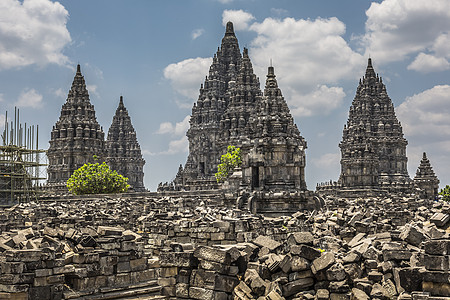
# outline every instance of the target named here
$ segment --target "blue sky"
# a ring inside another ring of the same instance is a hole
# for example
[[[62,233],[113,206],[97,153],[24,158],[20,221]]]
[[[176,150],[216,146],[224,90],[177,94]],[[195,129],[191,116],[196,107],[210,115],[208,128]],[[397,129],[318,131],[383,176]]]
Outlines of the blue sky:
[[[423,151],[426,151],[434,169],[441,181],[441,186],[450,183],[450,2],[446,0],[387,0],[374,2],[361,0],[323,1],[263,0],[99,1],[1,0],[0,5],[0,130],[3,126],[5,111],[13,112],[16,105],[20,108],[22,122],[39,124],[40,148],[48,148],[51,129],[58,119],[74,76],[76,64],[80,63],[97,117],[106,135],[121,95],[130,114],[146,161],[144,181],[147,188],[154,191],[158,183],[173,180],[180,164],[184,165],[187,155],[187,140],[185,136],[192,105],[198,96],[198,91],[224,33],[224,24],[229,20],[233,21],[241,49],[247,47],[257,76],[264,82],[267,67],[272,59],[280,87],[301,132],[308,142],[306,176],[308,189],[314,189],[317,182],[338,179],[340,171],[338,146],[359,79],[363,76],[369,54],[373,61],[375,71],[382,76],[409,144],[407,148],[410,177],[414,176]]]

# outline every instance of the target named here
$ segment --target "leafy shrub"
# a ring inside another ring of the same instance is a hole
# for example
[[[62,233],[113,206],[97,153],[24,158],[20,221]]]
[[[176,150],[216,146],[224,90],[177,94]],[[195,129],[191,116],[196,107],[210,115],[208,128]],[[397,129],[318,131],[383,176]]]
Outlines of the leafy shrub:
[[[231,175],[231,171],[242,164],[241,149],[234,146],[228,146],[227,149],[227,153],[221,156],[221,162],[218,166],[218,172],[214,174],[217,181],[218,182],[222,182]]]
[[[439,192],[439,195],[441,195],[443,200],[449,202],[450,202],[450,187],[449,185],[445,185],[447,186]]]
[[[85,164],[74,172],[67,182],[67,186],[70,192],[77,195],[88,194],[102,194],[126,192],[130,186],[126,183],[129,179],[119,174],[114,170],[111,170],[107,164],[104,162],[101,164],[97,163],[93,164],[89,163]]]

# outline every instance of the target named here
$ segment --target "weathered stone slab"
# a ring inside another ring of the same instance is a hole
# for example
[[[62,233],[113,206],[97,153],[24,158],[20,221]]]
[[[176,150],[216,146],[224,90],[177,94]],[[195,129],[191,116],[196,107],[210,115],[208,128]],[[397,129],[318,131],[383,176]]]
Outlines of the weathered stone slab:
[[[311,268],[312,272],[315,274],[320,271],[325,269],[332,265],[335,261],[335,258],[333,253],[329,252],[325,252],[318,258],[313,261]]]
[[[312,245],[314,239],[313,235],[309,232],[293,232],[295,233],[291,233],[288,238],[288,244],[291,245],[305,244]]]
[[[265,247],[269,249],[271,251],[273,251],[280,246],[281,246],[281,243],[278,242],[267,236],[260,235],[254,240],[252,242],[257,245],[261,247]]]

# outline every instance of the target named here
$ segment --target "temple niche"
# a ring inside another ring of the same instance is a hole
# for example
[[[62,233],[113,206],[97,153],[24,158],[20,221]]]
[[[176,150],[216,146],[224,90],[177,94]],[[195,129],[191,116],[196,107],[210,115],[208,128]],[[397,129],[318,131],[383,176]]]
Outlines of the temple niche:
[[[123,98],[121,95],[117,109],[108,132],[105,148],[106,161],[110,168],[117,171],[120,174],[128,178],[128,183],[133,191],[145,191],[143,180],[144,175],[143,168],[145,161],[142,156],[140,146],[137,139],[135,130],[132,124],[131,119],[123,102]]]
[[[305,156],[306,142],[301,136],[275,78],[274,68],[269,66],[264,94],[262,93],[259,80],[254,73],[248,50],[244,48],[241,56],[238,41],[234,32],[232,23],[228,21],[221,45],[214,56],[208,75],[201,86],[198,101],[193,105],[189,128],[187,135],[189,142],[189,153],[185,166],[180,166],[173,182],[159,185],[158,191],[182,190],[186,191],[227,189],[233,193],[244,194],[236,205],[240,208],[245,207],[255,212],[295,211],[304,207],[305,203],[312,198],[311,192],[307,190],[304,172],[306,161]],[[241,148],[243,161],[241,169],[231,176],[229,181],[222,185],[218,184],[214,176],[217,170],[221,155],[225,153],[229,144]],[[276,200],[273,196],[273,192],[280,192]]]
[[[59,185],[64,188],[66,182],[75,170],[87,163],[94,162],[94,155],[96,155],[101,162],[104,158],[104,133],[96,118],[94,107],[90,102],[89,95],[83,75],[82,75],[80,66],[78,63],[76,73],[66,101],[62,106],[60,118],[53,127],[51,134],[50,146],[47,153],[48,159],[48,183],[55,186]]]

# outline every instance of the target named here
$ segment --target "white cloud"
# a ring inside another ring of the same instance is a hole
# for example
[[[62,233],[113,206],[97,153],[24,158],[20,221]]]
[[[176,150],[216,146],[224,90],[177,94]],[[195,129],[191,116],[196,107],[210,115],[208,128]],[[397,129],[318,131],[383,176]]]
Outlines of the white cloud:
[[[209,67],[212,62],[212,58],[192,58],[168,65],[164,70],[164,77],[170,81],[172,86],[176,92],[190,99],[189,102],[184,101],[180,102],[180,106],[185,107],[191,107],[193,101],[197,100],[199,93],[200,84],[203,82],[205,77],[208,73]]]
[[[256,18],[253,15],[242,10],[224,10],[222,14],[222,24],[225,26],[229,21],[233,22],[234,28],[236,31],[249,29],[248,28],[250,22]]]
[[[3,95],[4,94],[0,93],[0,102],[3,102],[4,100]]]
[[[56,97],[65,99],[68,93],[69,92],[64,92],[62,88],[59,88],[55,90],[52,90],[52,92]]]
[[[308,94],[298,94],[296,90],[292,91],[290,104],[292,113],[295,116],[327,115],[333,110],[340,106],[343,102],[343,100],[346,95],[342,87],[329,87],[325,85],[318,85],[315,90],[314,90]]]
[[[421,72],[426,73],[437,71],[444,71],[450,69],[450,64],[445,57],[438,57],[428,54],[423,53],[419,53],[419,54],[411,64],[407,68],[407,69]]]
[[[172,155],[182,153],[186,153],[188,152],[189,144],[188,140],[186,136],[184,136],[179,139],[170,141],[169,145],[167,150],[156,153],[155,153],[148,151],[143,151],[143,153],[150,156],[165,155]]]
[[[232,0],[216,0],[219,2],[223,4],[228,4],[234,1]]]
[[[289,13],[289,11],[285,9],[279,8],[271,8],[270,10],[272,14],[279,16],[288,15]]]
[[[5,114],[0,114],[0,126],[1,132],[0,130],[0,135],[3,134],[3,131],[5,123],[5,118],[6,118]],[[0,144],[2,144],[2,141],[0,141]]]
[[[159,128],[156,133],[159,134],[169,134],[177,136],[180,136],[185,134],[189,127],[189,125],[190,115],[187,115],[183,120],[183,121],[175,123],[175,125],[170,122],[165,122],[161,123]]]
[[[450,85],[437,85],[432,88],[407,98],[404,102],[397,107],[396,113],[402,124],[406,138],[409,140],[408,153],[410,176],[414,176],[415,173],[422,157],[422,153],[426,152],[429,159],[436,174],[441,179],[441,185],[450,184],[450,170],[448,167],[450,164]]]
[[[0,5],[0,69],[7,69],[26,66],[32,64],[45,65],[49,63],[55,63],[61,65],[67,65],[68,59],[63,53],[64,47],[71,42],[70,34],[66,27],[67,20],[69,15],[67,10],[58,2],[54,2],[47,0],[24,0],[23,3],[17,0],[1,0]]]
[[[196,29],[192,31],[191,36],[192,40],[194,40],[201,36],[205,31],[204,29]]]
[[[429,54],[441,59],[449,55],[448,50],[445,55],[439,52],[439,39],[443,34],[447,34],[450,27],[450,2],[447,0],[431,0],[427,1],[417,0],[385,0],[380,3],[372,2],[370,7],[366,12],[367,17],[366,26],[366,33],[362,39],[362,43],[366,48],[366,53],[376,58],[378,62],[384,63],[403,60],[418,53],[430,52]],[[426,67],[428,72],[432,69],[419,61],[425,58],[423,57],[418,57],[409,69],[418,70]]]
[[[254,64],[255,72],[260,75],[266,74],[267,66],[272,58],[280,86],[295,116],[309,116],[328,113],[341,105],[345,94],[341,87],[329,86],[337,84],[338,80],[355,79],[361,73],[365,58],[352,50],[342,36],[345,32],[345,24],[336,18],[308,20],[288,18],[280,19],[267,18],[261,23],[254,22],[249,29],[256,32],[257,36],[251,43],[250,56]]]
[[[315,159],[312,159],[312,163],[318,168],[325,169],[338,169],[340,165],[340,153],[327,153]]]
[[[24,89],[20,94],[18,98],[18,101],[14,104],[18,107],[24,107],[41,108],[43,105],[43,101],[42,103],[43,96],[40,94],[34,89]]]
[[[450,85],[439,85],[420,93],[407,98],[397,109],[397,115],[403,126],[405,134],[418,140],[424,143],[433,142],[450,139]]]
[[[86,87],[86,88],[91,95],[95,95],[96,97],[100,98],[100,94],[97,92],[98,86],[96,85],[91,85],[87,84]]]
[[[85,68],[90,70],[97,78],[102,80],[104,79],[103,75],[103,71],[101,69],[94,65],[92,65],[88,63],[84,63],[84,66]],[[76,70],[74,67],[74,71]]]

